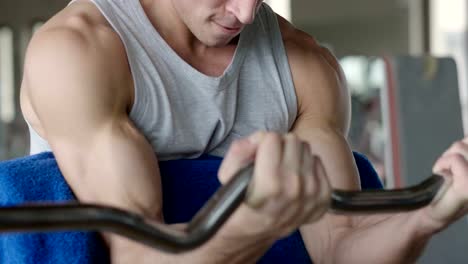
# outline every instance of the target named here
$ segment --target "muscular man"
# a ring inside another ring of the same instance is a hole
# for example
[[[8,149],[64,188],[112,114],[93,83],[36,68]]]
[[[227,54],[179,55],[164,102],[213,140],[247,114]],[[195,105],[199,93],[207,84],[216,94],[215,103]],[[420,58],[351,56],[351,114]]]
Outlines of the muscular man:
[[[440,201],[421,211],[389,216],[355,217],[326,214],[331,186],[343,189],[359,189],[359,178],[346,140],[349,124],[349,98],[339,66],[331,54],[316,43],[311,37],[295,28],[258,0],[76,0],[46,23],[34,37],[27,51],[21,97],[21,106],[31,131],[31,153],[53,150],[63,174],[80,201],[106,204],[135,212],[157,221],[163,221],[160,178],[157,160],[200,157],[203,153],[225,157],[218,176],[224,182],[244,165],[255,160],[255,174],[247,200],[213,239],[198,249],[182,255],[167,255],[113,235],[103,234],[115,263],[254,263],[275,241],[299,228],[309,253],[316,263],[407,263],[416,259],[430,236],[459,216],[462,200],[458,189],[467,190],[466,179],[457,176]],[[443,160],[440,166],[445,169],[450,161]]]

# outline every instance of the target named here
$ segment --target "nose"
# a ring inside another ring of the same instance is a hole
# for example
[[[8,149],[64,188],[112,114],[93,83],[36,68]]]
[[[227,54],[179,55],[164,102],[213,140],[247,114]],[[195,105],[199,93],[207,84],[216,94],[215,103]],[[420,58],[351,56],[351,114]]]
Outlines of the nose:
[[[227,11],[231,13],[243,24],[249,24],[253,23],[255,16],[257,10],[258,4],[260,0],[228,0],[226,7]]]

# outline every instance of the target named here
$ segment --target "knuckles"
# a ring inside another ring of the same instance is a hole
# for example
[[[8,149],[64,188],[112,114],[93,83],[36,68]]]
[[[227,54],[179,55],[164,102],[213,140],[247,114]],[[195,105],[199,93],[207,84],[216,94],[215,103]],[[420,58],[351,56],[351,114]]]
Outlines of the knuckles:
[[[273,132],[262,132],[261,140],[257,143],[260,150],[257,154],[256,159],[261,155],[267,155],[262,158],[268,158],[271,153],[267,151],[262,151],[262,146],[269,145],[266,149],[284,151],[280,155],[285,155],[285,144],[294,144],[288,151],[295,150],[294,155],[300,157],[301,161],[296,163],[288,164],[287,159],[283,156],[281,164],[268,164],[263,166],[275,166],[277,169],[270,175],[254,176],[255,183],[254,188],[265,202],[259,210],[264,210],[265,217],[270,217],[277,220],[280,218],[283,220],[271,223],[278,229],[290,234],[291,228],[297,228],[297,219],[312,215],[314,219],[318,219],[326,212],[330,202],[331,192],[330,186],[323,184],[321,177],[326,177],[326,175],[316,175],[311,165],[314,161],[311,153],[312,147],[306,142],[301,140],[297,135],[292,133],[284,135]],[[248,140],[238,140],[232,143],[230,151],[232,155],[242,153],[249,142]],[[266,208],[281,208],[274,212],[269,212]],[[293,210],[295,212],[286,218],[285,212]]]
[[[232,154],[237,155],[244,152],[246,147],[248,146],[248,140],[246,139],[240,139],[235,141],[231,144],[230,151]]]
[[[467,144],[462,141],[458,141],[454,143],[453,143],[450,149],[454,150],[455,151],[466,151],[468,147]]]

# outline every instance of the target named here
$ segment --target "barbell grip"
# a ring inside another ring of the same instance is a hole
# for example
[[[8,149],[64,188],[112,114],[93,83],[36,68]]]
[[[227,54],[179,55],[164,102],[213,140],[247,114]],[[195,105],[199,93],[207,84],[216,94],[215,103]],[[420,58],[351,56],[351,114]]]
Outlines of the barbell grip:
[[[173,253],[183,252],[197,248],[210,239],[220,228],[245,199],[246,192],[253,176],[253,164],[242,170],[226,184],[222,186],[196,215],[187,226],[185,230],[175,230],[166,225],[154,222],[137,215],[115,208],[86,204],[73,203],[48,205],[36,204],[0,208],[0,232],[28,232],[78,230],[87,231],[105,231],[119,234],[157,249]],[[330,212],[345,214],[358,214],[399,212],[413,210],[426,206],[433,200],[444,181],[443,177],[434,175],[420,184],[409,188],[393,190],[373,190],[353,191],[333,190],[331,197]]]

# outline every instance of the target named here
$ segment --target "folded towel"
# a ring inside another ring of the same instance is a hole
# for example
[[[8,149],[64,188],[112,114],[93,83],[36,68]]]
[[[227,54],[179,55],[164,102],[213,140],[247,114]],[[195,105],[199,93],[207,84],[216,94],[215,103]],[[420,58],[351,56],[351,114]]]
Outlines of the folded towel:
[[[70,263],[82,264],[87,263],[109,263],[108,253],[104,244],[97,233],[87,232],[62,232],[58,233],[1,234],[0,235],[0,263],[11,264],[21,264]],[[27,202],[48,201],[69,201],[75,199],[70,189],[59,170],[54,156],[50,153],[36,155],[0,163],[0,206],[23,204]]]
[[[53,233],[0,234],[0,263],[25,263],[29,264],[56,263],[109,263],[108,250],[99,235],[93,232],[57,232]],[[164,210],[165,222],[170,223],[180,223],[189,221],[194,215],[220,186],[217,176],[217,172],[221,162],[221,158],[205,156],[195,160],[181,160],[161,162],[160,166],[163,188]],[[0,163],[0,206],[22,204],[26,202],[49,201],[59,202],[76,200],[59,170],[54,156],[49,152]],[[312,263],[299,232],[295,232],[290,236],[275,243],[258,263]],[[382,188],[379,178],[372,166],[364,156],[355,153],[356,163],[361,175],[362,188]]]

